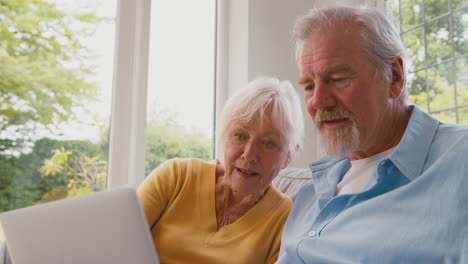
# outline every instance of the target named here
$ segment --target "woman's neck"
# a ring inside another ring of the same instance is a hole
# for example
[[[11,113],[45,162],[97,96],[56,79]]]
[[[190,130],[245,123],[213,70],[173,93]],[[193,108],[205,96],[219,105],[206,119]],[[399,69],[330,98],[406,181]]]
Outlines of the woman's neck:
[[[245,193],[236,191],[231,188],[229,184],[224,184],[223,177],[217,175],[216,179],[217,178],[215,186],[215,204],[216,210],[217,226],[218,230],[224,226],[231,224],[237,220],[246,213],[252,208],[262,199],[269,188],[260,193]]]

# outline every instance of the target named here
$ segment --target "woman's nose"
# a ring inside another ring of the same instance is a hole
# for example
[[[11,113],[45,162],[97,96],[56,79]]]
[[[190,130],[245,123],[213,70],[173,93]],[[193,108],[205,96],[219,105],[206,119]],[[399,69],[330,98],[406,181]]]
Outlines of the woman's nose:
[[[254,140],[250,140],[244,145],[244,149],[242,155],[242,159],[246,160],[247,161],[256,161],[258,157],[258,147],[255,141]]]

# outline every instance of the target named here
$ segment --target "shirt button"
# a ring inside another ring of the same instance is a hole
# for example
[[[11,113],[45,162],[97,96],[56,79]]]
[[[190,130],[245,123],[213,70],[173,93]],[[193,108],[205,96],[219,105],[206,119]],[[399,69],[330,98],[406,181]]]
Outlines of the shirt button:
[[[310,231],[308,235],[311,237],[315,237],[316,236],[316,232],[314,231]]]

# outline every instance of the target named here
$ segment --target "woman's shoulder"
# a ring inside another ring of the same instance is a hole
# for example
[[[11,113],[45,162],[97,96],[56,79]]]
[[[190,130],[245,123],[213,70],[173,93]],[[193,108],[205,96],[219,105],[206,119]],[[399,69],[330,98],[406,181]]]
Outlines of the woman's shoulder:
[[[216,162],[210,162],[194,158],[173,158],[162,163],[147,176],[142,184],[140,189],[150,186],[152,188],[161,188],[173,193],[173,192],[177,193],[185,189],[195,187],[203,183],[210,181],[210,174],[212,179],[214,177],[216,166]]]
[[[279,203],[284,204],[285,207],[290,208],[293,206],[293,201],[290,196],[284,193],[278,189],[274,186],[272,185],[271,187],[273,191],[274,195],[278,196],[279,202]]]
[[[273,207],[274,208],[270,208],[279,213],[282,212],[288,214],[291,209],[293,205],[293,200],[287,195],[283,193],[274,186],[272,185],[268,191],[264,198],[266,203]]]
[[[199,158],[185,158],[175,157],[177,158],[172,158],[167,160],[162,163],[161,164],[161,165],[168,164],[183,166],[189,166],[195,164],[216,164],[215,161],[206,161]]]
[[[211,168],[215,168],[216,164],[217,164],[216,161],[207,161],[197,158],[173,158],[168,160],[167,160],[160,164],[155,170],[162,169],[168,169],[187,170],[191,170]]]

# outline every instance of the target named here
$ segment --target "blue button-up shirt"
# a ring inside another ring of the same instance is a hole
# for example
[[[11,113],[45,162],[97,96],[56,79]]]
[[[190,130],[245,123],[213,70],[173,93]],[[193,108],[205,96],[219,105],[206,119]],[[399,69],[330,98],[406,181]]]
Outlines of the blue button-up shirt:
[[[443,124],[414,105],[408,126],[400,143],[392,154],[378,165],[369,183],[363,192],[355,194],[337,195],[337,184],[351,165],[349,159],[339,159],[326,157],[310,165],[314,179],[305,185],[299,193],[284,229],[280,254],[278,263],[448,263],[468,263],[468,126]]]

